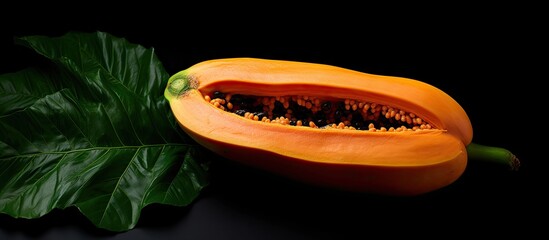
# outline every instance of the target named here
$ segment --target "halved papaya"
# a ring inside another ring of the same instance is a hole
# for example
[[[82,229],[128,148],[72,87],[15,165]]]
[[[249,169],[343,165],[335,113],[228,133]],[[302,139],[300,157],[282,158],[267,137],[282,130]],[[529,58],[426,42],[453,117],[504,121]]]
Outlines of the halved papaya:
[[[466,147],[472,141],[472,125],[464,109],[448,94],[427,83],[408,78],[370,74],[334,66],[314,63],[254,58],[226,58],[201,62],[171,76],[166,87],[165,95],[181,128],[201,145],[226,158],[310,184],[344,190],[404,196],[423,194],[446,186],[457,180],[465,170],[468,157]]]

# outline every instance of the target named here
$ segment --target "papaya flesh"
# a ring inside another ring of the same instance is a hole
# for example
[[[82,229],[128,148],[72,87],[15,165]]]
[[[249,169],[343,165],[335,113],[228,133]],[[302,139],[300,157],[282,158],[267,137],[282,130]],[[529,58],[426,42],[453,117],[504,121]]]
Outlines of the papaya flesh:
[[[229,58],[210,60],[198,63],[171,76],[166,87],[165,96],[181,128],[196,141],[210,150],[226,158],[306,183],[343,190],[402,196],[418,195],[439,189],[456,181],[464,172],[467,162],[466,146],[472,141],[472,126],[464,109],[450,96],[434,86],[414,79],[370,74],[334,66],[313,63],[255,58]]]

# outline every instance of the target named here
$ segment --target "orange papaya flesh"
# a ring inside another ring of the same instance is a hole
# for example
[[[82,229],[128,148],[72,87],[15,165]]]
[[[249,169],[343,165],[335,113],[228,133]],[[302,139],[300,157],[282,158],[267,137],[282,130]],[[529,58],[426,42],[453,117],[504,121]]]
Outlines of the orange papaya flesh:
[[[165,95],[180,126],[197,142],[224,157],[301,181],[317,185],[349,190],[394,195],[416,195],[432,191],[448,185],[458,179],[465,169],[468,157],[465,148],[472,138],[472,128],[466,113],[455,100],[437,88],[417,80],[395,77],[374,75],[322,64],[249,58],[234,58],[205,61],[173,75],[169,81]],[[252,121],[226,108],[229,100],[215,96],[220,93],[258,98],[282,98],[294,96],[306,96],[336,103],[346,100],[393,107],[421,117],[425,123],[433,126],[428,129],[397,131],[355,131],[346,129],[290,126],[293,124],[274,124],[263,121]],[[216,105],[214,99],[219,99]]]

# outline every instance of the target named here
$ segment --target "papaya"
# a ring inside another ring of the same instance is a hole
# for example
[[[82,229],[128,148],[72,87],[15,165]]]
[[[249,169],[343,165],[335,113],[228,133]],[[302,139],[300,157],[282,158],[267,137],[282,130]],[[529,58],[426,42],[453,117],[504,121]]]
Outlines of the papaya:
[[[415,79],[372,74],[325,64],[284,60],[239,57],[235,58],[213,59],[200,62],[170,76],[164,94],[180,127],[199,144],[222,157],[304,183],[339,190],[398,196],[412,196],[427,193],[452,184],[464,173],[468,159],[467,147],[472,141],[473,129],[468,115],[458,102],[437,87]]]

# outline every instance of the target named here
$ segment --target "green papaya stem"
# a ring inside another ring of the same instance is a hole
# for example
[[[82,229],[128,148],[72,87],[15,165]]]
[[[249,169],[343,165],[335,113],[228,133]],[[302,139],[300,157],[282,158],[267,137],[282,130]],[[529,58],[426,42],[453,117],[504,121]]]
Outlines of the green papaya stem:
[[[471,143],[466,147],[469,159],[478,160],[500,164],[503,164],[509,166],[511,170],[516,171],[520,168],[520,162],[518,158],[512,153],[508,150],[500,147],[488,146],[475,143]]]
[[[177,73],[171,76],[168,81],[164,94],[165,98],[169,101],[173,99],[186,94],[188,90],[192,89],[196,89],[198,84],[192,77],[188,75],[188,71],[184,70]]]

